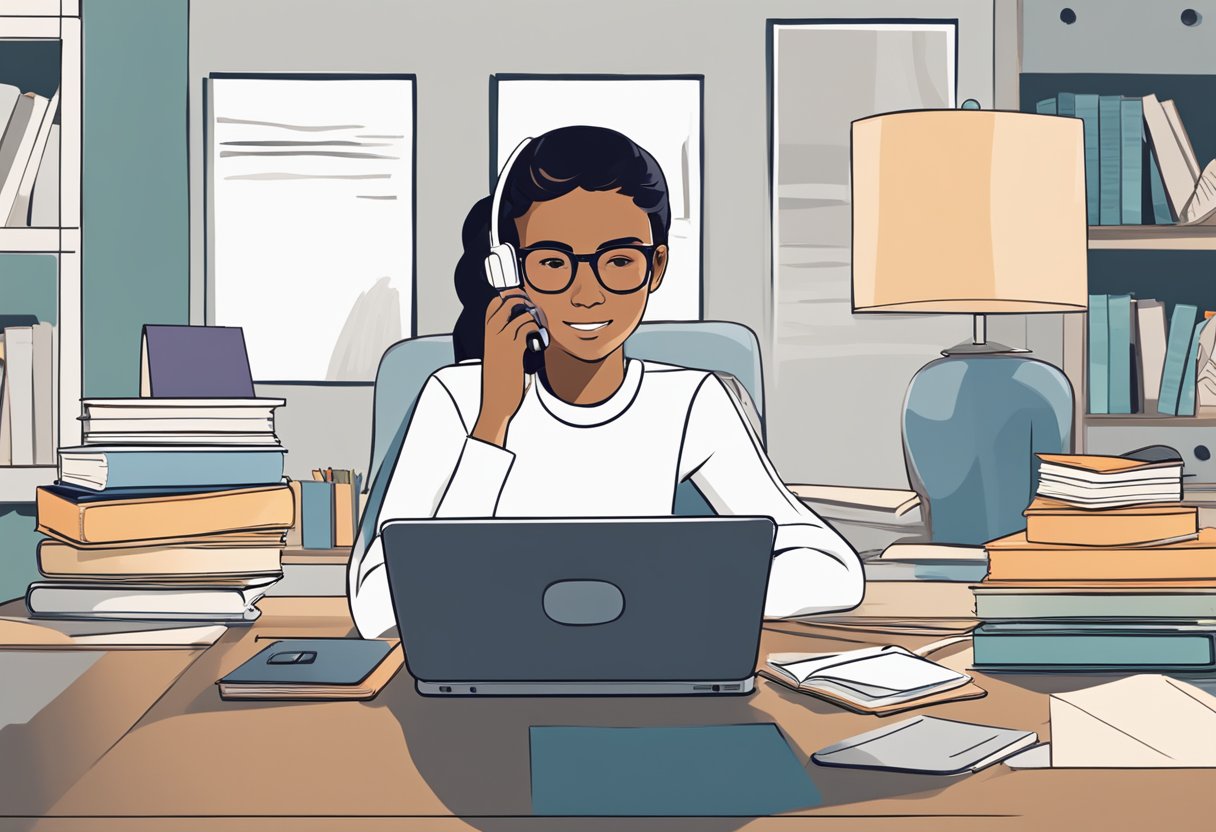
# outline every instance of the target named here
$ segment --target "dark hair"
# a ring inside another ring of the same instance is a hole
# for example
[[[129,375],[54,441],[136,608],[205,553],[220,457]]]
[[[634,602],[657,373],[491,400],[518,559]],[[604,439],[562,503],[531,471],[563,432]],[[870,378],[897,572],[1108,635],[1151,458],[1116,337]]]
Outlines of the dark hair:
[[[530,141],[506,176],[498,226],[501,242],[519,245],[514,219],[524,215],[534,203],[558,198],[578,188],[590,191],[618,190],[649,215],[653,244],[667,244],[670,224],[670,210],[666,180],[655,158],[625,135],[611,129],[588,126],[571,126],[554,129]],[[496,293],[485,276],[484,261],[489,252],[489,227],[493,196],[488,196],[475,203],[463,224],[462,239],[464,250],[455,270],[455,287],[463,308],[452,331],[456,361],[484,357],[484,319],[486,306]]]

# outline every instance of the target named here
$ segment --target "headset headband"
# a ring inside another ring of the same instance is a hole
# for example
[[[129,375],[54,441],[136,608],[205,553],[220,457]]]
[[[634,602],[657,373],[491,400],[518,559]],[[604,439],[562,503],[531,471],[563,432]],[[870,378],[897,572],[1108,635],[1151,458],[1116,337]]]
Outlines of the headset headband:
[[[498,230],[498,226],[500,207],[506,180],[516,161],[526,146],[532,141],[532,137],[527,137],[518,145],[508,158],[497,180],[493,196],[491,220],[489,225],[490,243],[493,248],[502,244]]]

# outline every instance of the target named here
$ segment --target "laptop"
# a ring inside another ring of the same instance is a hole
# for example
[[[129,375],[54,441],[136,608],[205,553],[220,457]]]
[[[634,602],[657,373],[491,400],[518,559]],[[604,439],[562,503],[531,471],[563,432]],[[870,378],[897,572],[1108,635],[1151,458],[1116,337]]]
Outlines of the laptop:
[[[775,528],[769,517],[663,517],[659,518],[447,519],[390,520],[381,527],[387,574],[408,668],[422,694],[441,696],[741,695],[752,692]]]

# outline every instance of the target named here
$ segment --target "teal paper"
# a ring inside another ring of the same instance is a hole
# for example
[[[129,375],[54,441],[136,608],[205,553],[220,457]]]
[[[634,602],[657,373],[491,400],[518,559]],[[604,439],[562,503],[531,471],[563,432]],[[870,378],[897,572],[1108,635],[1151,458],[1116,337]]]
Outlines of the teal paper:
[[[1171,319],[1167,342],[1167,348],[1158,403],[1158,412],[1165,415],[1177,415],[1180,395],[1187,357],[1189,353],[1198,310],[1196,306],[1188,304],[1176,304]]]
[[[1077,94],[1075,98],[1075,112],[1077,117],[1082,119],[1084,124],[1084,145],[1087,204],[1087,220],[1089,225],[1100,225],[1100,164],[1099,141],[1099,96],[1091,94]]]
[[[553,816],[761,816],[816,806],[821,802],[820,794],[774,724],[764,723],[739,725],[629,728],[599,727],[531,727],[530,734],[532,813]]]
[[[1108,299],[1106,295],[1090,295],[1088,299],[1089,305],[1088,323],[1089,387],[1089,414],[1109,414],[1109,368]]]
[[[1101,225],[1119,225],[1122,221],[1121,180],[1122,117],[1120,96],[1100,96],[1098,125],[1099,133],[1099,162],[1100,194],[1099,221]]]
[[[1108,413],[1113,414],[1132,414],[1131,375],[1131,347],[1132,305],[1130,295],[1113,295],[1108,297]]]
[[[1121,212],[1123,224],[1137,225],[1142,223],[1143,142],[1144,121],[1143,116],[1143,101],[1139,98],[1124,98],[1121,103]]]
[[[1195,412],[1198,356],[1200,336],[1208,321],[1204,320],[1195,325],[1190,344],[1179,393],[1179,399],[1176,416],[1194,416]]]

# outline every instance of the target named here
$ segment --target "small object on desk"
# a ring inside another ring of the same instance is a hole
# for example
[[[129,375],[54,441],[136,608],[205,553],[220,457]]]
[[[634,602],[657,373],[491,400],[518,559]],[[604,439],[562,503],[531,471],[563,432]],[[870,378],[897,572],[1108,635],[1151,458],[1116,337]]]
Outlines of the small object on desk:
[[[403,653],[398,639],[369,639],[322,638],[318,639],[285,639],[275,641],[236,669],[216,682],[223,699],[296,700],[367,700],[375,697],[400,669],[403,663]]]
[[[140,395],[144,397],[169,398],[251,398],[255,396],[243,330],[238,327],[163,325],[144,325],[141,352],[141,372]]]
[[[764,677],[796,690],[825,700],[855,712],[882,716],[942,702],[978,698],[986,695],[985,691],[974,684],[970,675],[952,670],[898,646],[888,645],[835,653],[775,653],[769,655],[766,666],[757,671]]]
[[[1216,767],[1216,697],[1193,685],[1161,675],[1138,675],[1077,691],[1051,694],[1052,767],[1120,768]]]
[[[1002,760],[1038,742],[1037,734],[1030,732],[942,719],[928,716],[918,716],[849,738],[814,753],[811,759],[819,765],[941,775],[953,775],[976,771]]]

